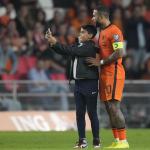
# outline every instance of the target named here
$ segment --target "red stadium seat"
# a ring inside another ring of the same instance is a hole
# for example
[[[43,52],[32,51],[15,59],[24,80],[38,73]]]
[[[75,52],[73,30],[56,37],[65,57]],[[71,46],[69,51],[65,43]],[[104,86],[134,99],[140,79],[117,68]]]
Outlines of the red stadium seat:
[[[19,57],[19,58],[17,70],[17,73],[20,78],[28,76],[27,75],[28,71],[32,68],[36,66],[37,58],[32,56],[30,57],[23,56]]]
[[[36,66],[37,58],[33,56],[29,56],[31,57],[26,57],[26,61],[28,68],[29,69],[34,68]]]
[[[18,80],[19,79],[17,75],[15,74],[9,75],[11,74],[4,74],[0,77],[2,77],[2,80],[12,80],[10,81],[14,80]],[[13,85],[10,83],[5,83],[4,86],[7,91],[12,91],[13,89]],[[17,84],[17,88],[18,90],[18,86]]]
[[[26,59],[23,55],[22,57],[19,57],[18,63],[17,72],[18,76],[22,77],[20,76],[26,76],[28,71],[28,67],[27,64]]]
[[[60,73],[62,74],[58,73],[60,74],[56,73],[53,73],[55,74],[51,74],[50,77],[51,80],[66,80],[66,78],[65,74]]]

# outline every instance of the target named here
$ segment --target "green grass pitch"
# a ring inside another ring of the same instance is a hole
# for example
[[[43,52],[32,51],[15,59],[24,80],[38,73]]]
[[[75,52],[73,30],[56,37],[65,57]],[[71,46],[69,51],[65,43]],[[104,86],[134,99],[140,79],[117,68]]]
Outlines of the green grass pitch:
[[[73,150],[73,146],[77,139],[77,132],[73,131],[70,131],[66,132],[0,132],[0,150]],[[128,131],[128,140],[130,145],[130,149],[128,150],[150,150],[150,130],[146,129],[131,129],[129,130]],[[112,141],[112,137],[111,130],[102,129],[101,132],[102,148],[109,145]],[[87,132],[87,137],[89,145],[88,150],[92,150],[92,137],[91,132]]]

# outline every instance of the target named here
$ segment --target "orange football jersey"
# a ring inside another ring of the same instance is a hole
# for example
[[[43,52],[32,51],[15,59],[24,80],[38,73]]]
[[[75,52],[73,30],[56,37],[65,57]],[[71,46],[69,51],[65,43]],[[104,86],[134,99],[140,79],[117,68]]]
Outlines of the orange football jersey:
[[[119,28],[116,26],[112,24],[100,31],[99,43],[100,49],[99,54],[100,52],[100,57],[101,59],[105,59],[109,57],[117,48],[118,47],[119,49],[119,45],[117,44],[122,44],[123,46],[123,35]],[[113,62],[107,65],[105,65],[101,67],[101,71],[100,75],[105,78],[114,78],[115,71],[117,68],[117,72],[116,79],[124,79],[125,77],[125,73],[124,68],[122,64],[122,57],[115,62]]]

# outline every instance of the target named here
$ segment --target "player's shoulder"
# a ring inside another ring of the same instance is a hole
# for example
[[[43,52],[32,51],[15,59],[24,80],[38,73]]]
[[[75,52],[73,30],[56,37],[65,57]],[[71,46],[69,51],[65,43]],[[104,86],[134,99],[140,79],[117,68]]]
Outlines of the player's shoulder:
[[[113,33],[122,33],[122,31],[118,28],[120,27],[115,26],[117,25],[112,24],[110,28],[112,34]]]
[[[116,25],[112,24],[111,27],[111,31],[110,29],[109,35],[110,39],[113,39],[114,41],[123,40],[123,33],[121,31]]]

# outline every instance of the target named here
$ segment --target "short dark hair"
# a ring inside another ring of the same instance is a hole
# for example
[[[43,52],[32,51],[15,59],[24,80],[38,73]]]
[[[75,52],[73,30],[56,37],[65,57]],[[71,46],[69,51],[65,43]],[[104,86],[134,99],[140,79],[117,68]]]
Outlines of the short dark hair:
[[[109,18],[109,10],[106,6],[102,5],[100,5],[95,9],[99,12],[97,13],[104,16],[107,18]]]
[[[94,25],[86,24],[88,25],[84,25],[80,28],[82,28],[88,32],[90,34],[92,34],[92,38],[94,38],[97,33],[97,30],[95,26]]]

